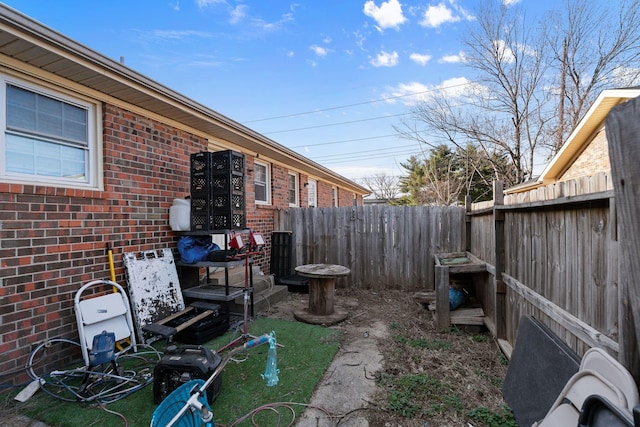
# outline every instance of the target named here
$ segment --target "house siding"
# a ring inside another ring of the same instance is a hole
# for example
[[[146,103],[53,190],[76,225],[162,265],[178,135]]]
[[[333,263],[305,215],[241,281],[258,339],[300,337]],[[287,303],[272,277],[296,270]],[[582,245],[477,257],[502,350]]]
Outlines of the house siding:
[[[564,173],[559,177],[558,181],[564,181],[576,179],[585,176],[590,176],[599,172],[610,171],[610,164],[608,152],[608,147],[605,130],[602,128],[597,132],[595,136],[591,141]]]
[[[33,345],[52,338],[78,339],[73,301],[76,291],[84,284],[93,280],[111,278],[106,248],[109,243],[113,250],[117,283],[126,283],[122,257],[123,253],[175,247],[178,236],[169,227],[169,209],[174,199],[188,196],[190,187],[190,154],[206,149],[208,142],[205,138],[107,103],[103,105],[103,191],[59,188],[40,185],[0,184],[0,373],[16,372],[15,376],[7,381],[25,382],[24,367]],[[268,242],[274,226],[274,210],[288,208],[286,180],[288,168],[277,164],[272,164],[272,205],[255,205],[253,178],[253,156],[245,156],[247,226],[264,234]],[[319,181],[319,206],[331,206],[331,184]],[[308,177],[300,173],[300,206],[306,206],[306,190],[303,185]],[[264,272],[268,273],[268,254],[255,260]]]

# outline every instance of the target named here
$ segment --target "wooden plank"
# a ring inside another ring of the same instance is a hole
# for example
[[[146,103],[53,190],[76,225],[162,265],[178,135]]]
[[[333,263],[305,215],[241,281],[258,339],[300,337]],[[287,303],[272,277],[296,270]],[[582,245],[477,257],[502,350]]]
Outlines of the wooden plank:
[[[434,292],[415,292],[413,295],[413,300],[421,304],[427,304],[432,302],[436,300],[436,293]]]
[[[562,309],[562,308],[543,297],[508,275],[504,275],[505,283],[512,289],[523,297],[535,307],[548,316],[565,329],[573,334],[591,346],[596,346],[604,348],[613,354],[617,354],[619,350],[619,346],[617,342],[606,336],[586,323]]]
[[[506,357],[510,360],[513,352],[513,347],[510,342],[502,339],[498,339],[498,345],[501,350]]]
[[[449,328],[450,324],[449,293],[449,274],[448,267],[444,266],[438,266],[435,270],[436,300],[435,327],[439,330],[443,330]]]
[[[506,204],[501,206],[497,206],[493,209],[500,210],[507,210],[511,211],[516,210],[538,210],[555,206],[560,206],[564,207],[568,205],[601,202],[606,203],[613,196],[613,192],[611,190],[607,190],[591,194],[586,194],[570,196],[565,196],[548,200],[540,200],[531,202]],[[558,183],[562,185],[566,183]]]
[[[480,307],[475,307],[473,308],[459,308],[450,312],[450,316],[453,320],[454,317],[484,317],[484,310]]]
[[[467,317],[461,314],[462,315],[451,316],[451,324],[458,325],[465,325],[480,326],[484,325],[484,317],[479,317],[475,316]]]
[[[619,266],[620,302],[619,337],[621,348],[620,360],[634,376],[636,380],[640,378],[640,356],[637,345],[640,341],[640,330],[635,320],[640,318],[640,265],[638,261],[640,253],[640,198],[637,189],[640,184],[640,126],[640,99],[635,98],[613,108],[605,121],[605,128],[608,144],[619,229],[619,248],[620,262]]]
[[[494,319],[496,327],[496,332],[497,338],[506,338],[506,303],[504,286],[503,281],[503,275],[505,267],[505,234],[504,213],[497,210],[494,214],[495,240],[495,286],[496,298]],[[503,183],[500,181],[494,181],[494,206],[497,207],[503,204]]]

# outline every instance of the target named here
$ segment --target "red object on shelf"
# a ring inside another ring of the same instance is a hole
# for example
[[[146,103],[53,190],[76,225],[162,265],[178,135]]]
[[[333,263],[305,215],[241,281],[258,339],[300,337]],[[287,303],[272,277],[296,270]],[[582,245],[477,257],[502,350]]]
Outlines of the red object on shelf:
[[[243,248],[244,246],[244,242],[241,235],[237,234],[233,234],[229,242],[229,247],[233,249],[239,250]]]

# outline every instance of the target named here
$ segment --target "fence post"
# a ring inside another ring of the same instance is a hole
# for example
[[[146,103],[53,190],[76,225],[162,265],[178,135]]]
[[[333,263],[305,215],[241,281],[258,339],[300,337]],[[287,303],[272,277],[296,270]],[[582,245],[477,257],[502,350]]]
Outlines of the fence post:
[[[494,198],[494,208],[495,246],[495,290],[496,294],[495,307],[495,319],[496,337],[499,339],[506,339],[506,286],[502,278],[505,264],[505,243],[504,220],[504,211],[498,208],[505,204],[503,190],[504,185],[503,181],[495,180],[493,190]]]
[[[465,231],[465,251],[470,252],[471,250],[471,234],[472,220],[470,215],[471,211],[472,204],[470,195],[465,195],[465,226],[466,224]]]
[[[640,185],[640,126],[640,98],[635,98],[613,108],[606,119],[605,128],[608,144],[615,201],[615,210],[618,216],[618,231],[619,251],[618,267],[619,343],[619,360],[634,376],[636,380],[640,380],[640,358],[637,345],[640,341],[640,329],[636,326],[640,319],[640,265],[638,261],[640,253],[640,195],[637,190]]]

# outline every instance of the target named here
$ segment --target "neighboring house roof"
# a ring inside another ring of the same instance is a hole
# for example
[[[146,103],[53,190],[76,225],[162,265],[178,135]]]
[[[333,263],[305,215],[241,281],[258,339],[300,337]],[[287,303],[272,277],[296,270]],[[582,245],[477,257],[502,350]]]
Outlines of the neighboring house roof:
[[[561,148],[542,172],[538,178],[528,181],[505,190],[506,194],[525,192],[541,186],[555,183],[561,178],[563,173],[572,165],[591,141],[593,137],[604,125],[605,120],[612,108],[633,98],[640,96],[640,88],[632,88],[603,90],[590,108],[567,139]]]
[[[116,100],[120,100],[149,112],[168,118],[212,137],[211,142],[228,142],[243,148],[252,154],[258,154],[303,171],[314,177],[328,181],[358,194],[368,194],[369,190],[348,179],[243,125],[152,80],[120,63],[98,53],[45,26],[0,2],[0,53],[3,65],[24,72],[43,70]]]

